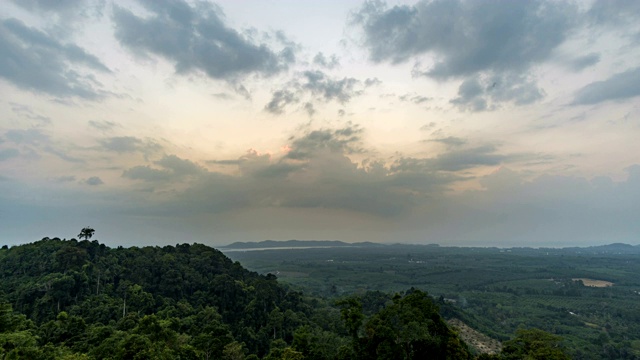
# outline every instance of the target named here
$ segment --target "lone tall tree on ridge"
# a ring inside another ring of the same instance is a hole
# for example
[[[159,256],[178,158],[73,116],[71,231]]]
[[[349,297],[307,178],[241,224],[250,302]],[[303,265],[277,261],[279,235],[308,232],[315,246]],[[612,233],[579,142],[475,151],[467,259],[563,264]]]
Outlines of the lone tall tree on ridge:
[[[78,238],[87,240],[91,238],[95,232],[96,231],[92,228],[90,227],[86,227],[81,230],[82,231],[78,234]]]

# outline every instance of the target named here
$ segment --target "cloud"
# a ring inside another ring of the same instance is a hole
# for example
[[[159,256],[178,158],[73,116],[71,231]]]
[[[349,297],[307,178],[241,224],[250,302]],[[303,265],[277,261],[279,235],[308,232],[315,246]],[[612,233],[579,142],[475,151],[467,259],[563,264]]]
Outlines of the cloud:
[[[29,11],[31,15],[38,14],[41,22],[46,23],[47,30],[50,34],[54,34],[61,37],[71,37],[81,30],[78,25],[82,25],[83,22],[92,21],[101,17],[104,8],[106,4],[106,0],[59,0],[55,1],[45,0],[12,0],[13,3]]]
[[[333,153],[350,154],[359,153],[363,151],[361,144],[361,136],[363,129],[355,125],[351,125],[340,129],[326,129],[314,130],[304,133],[304,135],[299,137],[292,137],[291,149],[286,155],[287,159],[303,160],[307,159],[319,151],[328,151]]]
[[[180,177],[184,176],[193,175],[204,172],[205,170],[204,168],[189,160],[179,158],[175,155],[166,155],[159,160],[154,162],[157,165],[169,170],[176,175]]]
[[[103,132],[107,132],[111,130],[117,126],[116,122],[103,120],[101,121],[91,120],[88,122],[89,126],[90,126],[94,128]]]
[[[42,148],[42,150],[46,152],[56,156],[65,161],[73,163],[85,163],[85,159],[84,159],[77,157],[72,156],[65,152],[50,145]]]
[[[607,177],[599,177],[591,179],[572,176],[562,176],[545,174],[529,179],[523,174],[504,167],[480,180],[485,189],[468,191],[449,199],[452,205],[447,213],[455,215],[448,220],[449,224],[439,229],[436,233],[447,234],[448,238],[469,243],[484,244],[507,242],[514,245],[525,243],[540,246],[561,246],[568,243],[593,244],[603,244],[604,239],[609,242],[632,242],[640,228],[635,216],[640,210],[640,178],[634,175],[638,168],[634,166],[628,169],[628,176],[626,180],[617,182]]]
[[[444,172],[449,173],[457,180],[461,180],[465,178],[458,175],[453,175],[453,173],[480,167],[505,165],[527,160],[543,158],[547,156],[542,154],[512,153],[507,154],[499,152],[499,147],[495,144],[484,144],[478,145],[472,144],[468,144],[467,140],[454,137],[443,138],[428,140],[442,143],[447,146],[444,151],[433,157],[418,158],[401,156],[394,160],[390,167],[393,172],[423,172],[437,174]]]
[[[329,59],[321,52],[319,52],[314,56],[313,60],[313,64],[327,69],[333,69],[339,66],[340,64],[338,59],[336,55],[332,55]]]
[[[34,128],[28,129],[11,129],[5,132],[5,138],[10,141],[22,147],[23,155],[26,153],[28,157],[35,158],[40,158],[40,152],[49,153],[63,160],[74,163],[84,163],[84,160],[70,155],[63,149],[63,147],[53,141],[50,136],[46,134],[40,129]]]
[[[270,113],[278,115],[284,113],[285,109],[288,105],[297,103],[300,101],[295,94],[291,91],[284,89],[282,90],[278,90],[273,93],[271,99],[265,106],[265,110]]]
[[[51,118],[37,113],[32,107],[28,105],[10,102],[11,110],[19,116],[35,121],[42,125],[47,125],[51,124]]]
[[[205,168],[189,160],[179,158],[175,155],[165,155],[160,159],[152,163],[158,166],[162,169],[153,168],[148,165],[140,166],[136,166],[128,169],[123,172],[122,176],[134,180],[141,180],[151,182],[164,182],[179,181],[190,176],[202,175],[207,172]]]
[[[209,164],[222,165],[237,165],[242,161],[238,159],[236,160],[227,159],[225,160],[209,160],[205,162]]]
[[[432,98],[413,93],[409,93],[402,95],[398,96],[398,99],[404,102],[411,102],[417,105],[418,105],[422,104],[431,100]]]
[[[585,55],[577,57],[571,60],[568,64],[569,68],[570,68],[574,71],[580,71],[588,67],[592,66],[596,64],[600,61],[600,55],[596,53],[590,53]]]
[[[310,117],[314,115],[316,112],[315,108],[313,104],[314,103],[308,102],[304,104],[304,109]]]
[[[422,54],[432,54],[436,60],[435,64],[422,74],[437,79],[472,75],[484,71],[526,71],[531,65],[548,59],[552,51],[565,40],[572,25],[576,9],[567,3],[539,1],[514,1],[510,2],[492,1],[429,1],[423,0],[414,5],[395,6],[390,8],[383,2],[367,2],[353,14],[353,23],[362,28],[364,35],[364,45],[374,62],[402,63]]]
[[[135,54],[147,57],[153,55],[161,57],[173,63],[177,74],[188,74],[201,71],[211,78],[233,81],[250,74],[269,76],[284,70],[295,61],[294,50],[287,46],[277,53],[265,44],[257,44],[225,24],[222,12],[216,5],[200,2],[193,6],[180,0],[169,2],[142,1],[140,2],[151,15],[147,17],[141,17],[122,7],[114,6],[115,36],[121,44]]]
[[[454,150],[440,155],[435,158],[432,165],[438,170],[451,171],[458,171],[480,166],[495,166],[499,165],[509,158],[508,156],[497,153],[497,148],[493,145],[483,145],[481,146],[473,147],[466,149]]]
[[[306,97],[311,100],[325,102],[336,102],[340,104],[345,104],[351,101],[355,97],[362,95],[366,87],[375,85],[380,81],[376,79],[367,79],[364,83],[354,78],[346,77],[339,79],[334,78],[319,70],[308,70],[296,75],[300,78],[289,82],[284,88],[274,91],[271,99],[265,106],[265,110],[273,114],[281,114],[285,112],[285,108],[289,105],[295,104],[300,102],[301,98]],[[315,111],[315,107],[313,112],[309,111],[309,104],[313,105],[312,101],[305,101],[303,108],[311,117]]]
[[[377,63],[388,62],[394,64],[415,61],[412,76],[419,77],[424,76],[438,80],[463,79],[457,97],[449,101],[461,110],[474,111],[495,110],[502,102],[520,106],[536,102],[544,96],[544,92],[529,75],[533,67],[552,58],[554,50],[565,41],[577,24],[577,7],[570,3],[549,1],[474,1],[466,0],[436,1],[422,0],[413,5],[400,5],[389,7],[384,1],[368,1],[353,13],[351,23],[363,31],[363,44],[371,60]],[[592,57],[579,60],[574,66],[587,66],[596,60]]]
[[[48,144],[50,141],[50,137],[42,132],[40,129],[32,129],[13,129],[6,131],[5,136],[6,139],[13,142],[17,144],[26,144],[33,145]]]
[[[621,28],[622,29],[627,28],[628,24],[637,25],[637,17],[640,12],[640,5],[637,1],[629,0],[614,1],[602,0],[596,0],[592,5],[587,14],[589,18],[594,24],[601,25],[608,25]]]
[[[365,87],[367,87],[376,86],[382,84],[382,81],[377,78],[367,78],[364,82]]]
[[[72,182],[76,180],[76,177],[71,175],[67,176],[63,176],[52,178],[50,180],[56,183],[65,183]]]
[[[121,153],[126,152],[133,152],[137,151],[142,143],[140,139],[134,137],[126,136],[124,137],[114,137],[106,139],[101,141],[102,146],[107,150]]]
[[[640,96],[640,71],[640,67],[636,67],[614,75],[605,80],[591,83],[578,90],[575,95],[573,102],[576,105],[586,105],[595,104],[611,100],[622,100],[638,96]]]
[[[0,23],[0,51],[3,55],[0,59],[0,76],[19,88],[26,90],[48,94],[57,97],[76,97],[91,100],[96,100],[108,94],[101,89],[102,85],[96,81],[94,77],[83,75],[78,69],[85,68],[106,73],[111,72],[98,58],[88,53],[83,49],[73,44],[63,44],[46,33],[27,26],[18,19],[2,19]]]
[[[9,149],[1,149],[0,152],[0,161],[4,161],[18,156],[20,155],[20,153],[17,149],[11,148],[7,148]]]
[[[131,168],[124,171],[122,176],[133,180],[140,180],[152,182],[162,182],[170,180],[173,178],[172,173],[166,170],[155,169],[148,166],[136,166]]]
[[[92,186],[96,186],[104,184],[104,182],[98,177],[94,176],[84,180],[85,185],[86,184]]]
[[[130,136],[122,136],[120,137],[111,137],[100,141],[101,145],[105,150],[120,153],[126,153],[141,152],[148,155],[148,154],[162,150],[162,146],[153,141],[149,140],[144,141],[138,138]]]
[[[468,179],[468,175],[461,175],[456,173],[479,167],[494,166],[517,162],[535,155],[501,154],[497,145],[468,145],[466,140],[454,137],[434,139],[448,146],[439,155],[431,157],[400,157],[391,162],[376,159],[373,151],[363,145],[363,128],[350,124],[341,128],[305,129],[290,137],[285,155],[273,155],[252,150],[235,160],[212,160],[208,164],[225,165],[225,172],[194,170],[192,180],[184,191],[174,195],[159,207],[169,212],[187,211],[220,213],[242,209],[278,208],[283,209],[331,209],[388,218],[401,216],[424,204],[428,199],[441,196],[453,183]],[[172,176],[172,171],[141,166],[128,170],[127,176],[152,181],[176,181]],[[358,163],[353,158],[365,158]]]
[[[450,101],[450,103],[456,105],[462,110],[466,110],[474,112],[489,110],[494,110],[502,103],[511,103],[517,105],[526,105],[538,101],[544,97],[544,91],[538,87],[532,79],[521,75],[507,74],[481,77],[479,76],[470,77],[463,81],[459,87],[458,92],[458,96]]]
[[[441,143],[449,147],[458,147],[467,144],[467,140],[458,137],[448,136],[450,137],[443,138],[431,139],[427,141]]]
[[[306,78],[306,82],[302,84],[302,88],[311,92],[312,94],[321,96],[326,101],[330,101],[335,100],[342,104],[350,101],[352,97],[360,95],[363,91],[354,89],[355,86],[361,82],[354,78],[345,78],[338,80],[330,78],[324,73],[320,71],[305,71],[302,76]]]

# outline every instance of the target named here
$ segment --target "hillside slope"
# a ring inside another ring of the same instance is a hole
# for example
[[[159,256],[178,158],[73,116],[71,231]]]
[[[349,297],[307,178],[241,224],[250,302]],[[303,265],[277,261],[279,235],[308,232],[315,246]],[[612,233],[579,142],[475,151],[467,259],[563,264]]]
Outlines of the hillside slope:
[[[38,242],[0,249],[0,358],[75,359],[256,359],[361,359],[386,358],[402,350],[405,358],[416,358],[430,352],[436,358],[471,358],[467,347],[439,316],[437,306],[425,293],[415,290],[385,300],[378,312],[366,316],[359,312],[359,298],[348,298],[340,305],[327,303],[323,299],[307,297],[278,283],[274,274],[261,275],[247,270],[215,249],[201,244],[154,247],[110,248],[96,241],[61,240],[45,238]],[[420,334],[413,334],[406,329],[418,329]]]

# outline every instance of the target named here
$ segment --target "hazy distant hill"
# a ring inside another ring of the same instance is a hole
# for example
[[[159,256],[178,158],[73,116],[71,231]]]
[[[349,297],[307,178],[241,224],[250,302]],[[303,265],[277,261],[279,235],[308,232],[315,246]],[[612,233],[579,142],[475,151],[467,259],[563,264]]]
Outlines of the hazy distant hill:
[[[594,254],[622,254],[629,255],[633,254],[635,255],[640,254],[640,245],[633,245],[622,243],[614,243],[606,245],[601,245],[586,247],[578,247],[564,248],[564,250],[581,253]]]
[[[266,241],[254,242],[235,242],[226,246],[220,247],[220,249],[248,249],[261,248],[304,247],[332,247],[375,246],[383,246],[383,245],[370,242],[347,243],[342,241],[330,240],[290,240],[284,241],[264,240]]]

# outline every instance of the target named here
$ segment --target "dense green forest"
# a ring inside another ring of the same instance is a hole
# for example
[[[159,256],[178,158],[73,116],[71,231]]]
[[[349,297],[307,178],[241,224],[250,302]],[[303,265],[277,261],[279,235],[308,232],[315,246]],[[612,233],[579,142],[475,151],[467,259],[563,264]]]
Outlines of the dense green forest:
[[[44,239],[30,244],[1,248],[0,253],[0,359],[424,359],[469,359],[477,357],[440,316],[440,304],[425,292],[414,289],[392,293],[374,291],[328,299],[306,295],[296,288],[282,284],[271,274],[261,275],[246,269],[217,250],[201,244],[154,247],[110,248],[81,233],[85,240]],[[505,345],[502,353],[494,356],[482,355],[484,359],[545,358],[565,359],[560,339],[542,331],[521,329]]]

